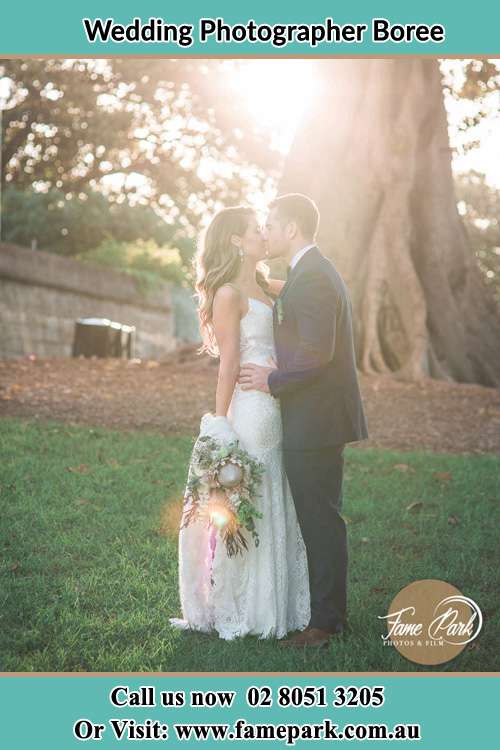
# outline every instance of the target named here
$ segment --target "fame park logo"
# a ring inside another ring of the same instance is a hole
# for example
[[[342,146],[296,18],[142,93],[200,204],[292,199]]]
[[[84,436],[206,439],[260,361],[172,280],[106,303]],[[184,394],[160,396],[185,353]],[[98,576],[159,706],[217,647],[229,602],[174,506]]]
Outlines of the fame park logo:
[[[424,665],[438,665],[449,661],[457,656],[470,643],[477,637],[482,628],[483,618],[479,606],[470,598],[464,595],[455,587],[444,581],[432,579],[417,580],[403,588],[395,597],[389,606],[388,614],[377,618],[386,622],[387,632],[381,636],[384,646],[393,646],[406,658],[416,663]]]

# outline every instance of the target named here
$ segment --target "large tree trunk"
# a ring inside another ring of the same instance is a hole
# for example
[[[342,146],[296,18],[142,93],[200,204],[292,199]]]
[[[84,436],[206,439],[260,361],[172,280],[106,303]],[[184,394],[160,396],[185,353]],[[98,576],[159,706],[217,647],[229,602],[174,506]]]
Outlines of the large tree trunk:
[[[498,309],[482,280],[456,207],[451,167],[451,157],[438,61],[425,59],[320,61],[317,65],[322,88],[305,115],[288,156],[279,192],[305,192],[317,201],[321,214],[319,243],[324,253],[332,258],[349,285],[353,299],[359,367],[366,372],[393,373],[410,380],[425,376],[496,385],[500,378],[500,318]]]

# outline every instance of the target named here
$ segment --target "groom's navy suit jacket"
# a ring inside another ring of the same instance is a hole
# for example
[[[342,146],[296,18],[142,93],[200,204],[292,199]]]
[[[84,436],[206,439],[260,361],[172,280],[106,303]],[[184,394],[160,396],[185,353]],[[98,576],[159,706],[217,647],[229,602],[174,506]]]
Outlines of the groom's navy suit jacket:
[[[288,450],[310,450],[362,440],[368,436],[357,376],[353,338],[351,301],[346,285],[331,261],[324,257],[316,246],[306,252],[290,272],[288,279],[275,303],[273,317],[275,346],[278,369],[270,373],[268,383],[271,394],[280,400],[283,428],[283,449]]]

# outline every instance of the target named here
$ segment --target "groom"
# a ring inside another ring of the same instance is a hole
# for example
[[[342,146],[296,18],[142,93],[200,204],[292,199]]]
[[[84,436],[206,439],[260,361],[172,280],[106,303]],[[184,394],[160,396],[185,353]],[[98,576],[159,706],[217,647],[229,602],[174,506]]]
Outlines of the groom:
[[[311,603],[311,620],[305,630],[285,640],[280,641],[280,645],[300,648],[327,645],[331,636],[342,631],[346,622],[347,539],[345,523],[340,513],[342,505],[343,452],[344,444],[366,438],[367,430],[358,382],[353,341],[351,301],[345,283],[331,261],[321,254],[314,241],[319,221],[319,213],[315,203],[303,194],[286,194],[271,202],[266,225],[268,258],[284,257],[289,262],[288,277],[274,306],[273,321],[277,368],[268,368],[249,363],[242,366],[239,381],[243,389],[269,392],[280,401],[283,426],[283,447],[284,463],[307,552]]]

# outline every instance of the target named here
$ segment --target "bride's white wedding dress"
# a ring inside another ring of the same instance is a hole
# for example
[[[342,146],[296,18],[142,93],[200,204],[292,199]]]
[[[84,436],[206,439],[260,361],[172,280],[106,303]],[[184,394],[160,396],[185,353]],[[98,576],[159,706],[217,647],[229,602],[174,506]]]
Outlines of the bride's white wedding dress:
[[[244,530],[249,550],[229,559],[224,544],[209,530],[204,522],[197,521],[179,532],[179,584],[183,619],[171,618],[170,623],[177,627],[218,633],[220,637],[228,640],[248,634],[280,638],[290,631],[303,628],[309,623],[310,605],[306,551],[298,523],[292,496],[283,467],[281,450],[282,430],[279,403],[269,394],[258,391],[243,391],[237,383],[226,418],[207,415],[202,419],[200,433],[224,439],[236,434],[242,447],[266,466],[260,494],[255,503],[264,516],[255,520],[260,542],[256,548],[250,534]],[[270,356],[274,356],[272,308],[260,300],[249,298],[248,311],[240,323],[240,362],[268,365]]]

